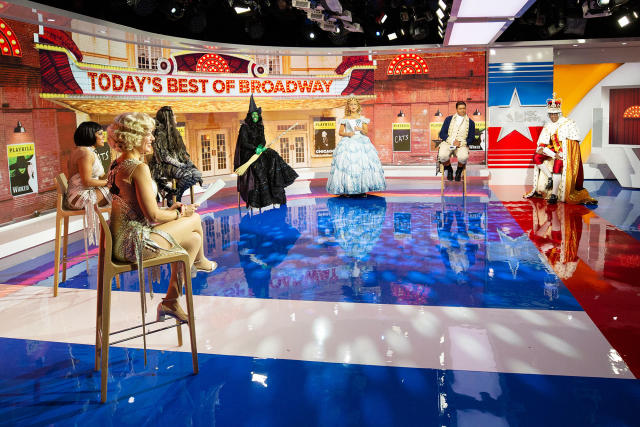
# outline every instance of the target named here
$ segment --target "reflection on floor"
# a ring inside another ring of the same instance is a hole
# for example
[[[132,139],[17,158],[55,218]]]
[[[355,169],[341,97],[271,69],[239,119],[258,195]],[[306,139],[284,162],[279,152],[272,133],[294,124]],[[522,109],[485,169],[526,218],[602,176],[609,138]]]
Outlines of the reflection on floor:
[[[200,356],[200,375],[191,376],[189,346],[175,347],[175,331],[150,336],[150,362],[145,368],[138,340],[112,350],[108,404],[99,405],[99,373],[92,371],[96,276],[96,257],[91,258],[89,275],[83,263],[81,242],[71,246],[72,260],[58,298],[51,297],[53,262],[51,254],[32,259],[25,253],[23,263],[0,272],[0,393],[0,423],[12,425],[50,424],[253,425],[638,425],[632,401],[640,400],[640,352],[636,346],[640,339],[640,203],[639,192],[621,189],[611,182],[587,181],[588,190],[602,201],[596,209],[521,199],[524,187],[488,187],[486,181],[470,180],[469,196],[461,197],[455,182],[445,198],[440,198],[439,182],[416,179],[392,179],[388,191],[361,198],[331,197],[324,192],[322,179],[311,181],[300,194],[290,194],[288,206],[252,212],[236,208],[235,193],[225,192],[201,208],[208,256],[220,264],[213,274],[201,273],[193,280]],[[139,321],[137,276],[124,274],[121,291],[114,290],[114,306],[121,310],[111,323],[125,326]],[[160,295],[166,290],[169,269],[164,269],[162,283],[154,289]]]

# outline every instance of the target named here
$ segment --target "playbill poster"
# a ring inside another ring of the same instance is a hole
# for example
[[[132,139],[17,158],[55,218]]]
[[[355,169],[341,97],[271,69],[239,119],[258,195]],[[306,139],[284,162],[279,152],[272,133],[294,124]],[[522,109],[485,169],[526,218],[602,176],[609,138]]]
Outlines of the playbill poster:
[[[336,123],[334,117],[325,117],[321,118],[314,118],[314,149],[313,151],[314,157],[331,157],[335,148],[336,142]]]
[[[7,150],[9,174],[9,183],[12,196],[20,196],[38,192],[37,170],[36,166],[35,147],[35,143],[30,143],[12,144],[7,146]]]

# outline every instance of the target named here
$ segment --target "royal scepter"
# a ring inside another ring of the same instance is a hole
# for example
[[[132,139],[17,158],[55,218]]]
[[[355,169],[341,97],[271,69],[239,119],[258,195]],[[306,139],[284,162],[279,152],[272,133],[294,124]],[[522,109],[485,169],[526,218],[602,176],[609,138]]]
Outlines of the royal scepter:
[[[235,170],[234,172],[239,176],[243,175],[248,169],[259,157],[262,153],[258,154],[253,154],[250,159]],[[265,146],[265,149],[268,148],[285,134],[296,127],[298,124],[297,122],[291,126],[280,134]]]

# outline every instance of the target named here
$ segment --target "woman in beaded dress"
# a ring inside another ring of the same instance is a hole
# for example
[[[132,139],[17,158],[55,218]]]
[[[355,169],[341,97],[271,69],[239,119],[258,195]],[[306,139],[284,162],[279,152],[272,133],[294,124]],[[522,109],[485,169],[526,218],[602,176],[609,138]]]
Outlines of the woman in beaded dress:
[[[97,244],[97,238],[99,234],[99,223],[95,216],[94,205],[104,206],[111,203],[111,198],[105,177],[105,170],[95,148],[104,146],[106,136],[100,124],[90,121],[80,123],[74,134],[74,142],[77,147],[72,153],[68,163],[69,181],[65,200],[68,207],[72,209],[85,209],[84,222],[86,244]]]
[[[152,150],[154,119],[143,113],[125,113],[117,117],[109,129],[116,150],[122,153],[112,165],[109,175],[109,183],[113,198],[110,228],[114,238],[113,247],[113,257],[121,261],[140,263],[137,271],[142,272],[141,265],[143,259],[155,257],[164,252],[180,252],[189,254],[190,268],[209,272],[218,267],[216,263],[208,260],[204,255],[203,234],[200,217],[195,211],[196,206],[177,203],[166,209],[159,208],[156,201],[156,188],[148,166],[140,160]],[[166,296],[157,307],[158,320],[163,320],[166,314],[185,323],[188,319],[178,302],[178,268],[172,265],[170,282]]]

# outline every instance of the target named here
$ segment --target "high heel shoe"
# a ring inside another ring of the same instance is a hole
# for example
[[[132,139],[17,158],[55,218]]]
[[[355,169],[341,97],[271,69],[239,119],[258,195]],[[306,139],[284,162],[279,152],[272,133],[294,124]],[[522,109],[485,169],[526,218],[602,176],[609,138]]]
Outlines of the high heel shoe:
[[[210,268],[206,268],[199,265],[200,263],[199,264],[196,260],[193,265],[193,267],[195,267],[197,271],[208,272],[206,273],[213,272],[218,266],[218,264],[214,261],[208,261],[212,264],[210,264]]]
[[[167,316],[171,317],[183,323],[188,323],[188,316],[182,309],[178,303],[176,299],[170,299],[168,300],[162,300],[159,304],[157,308],[157,321],[162,322],[166,319],[166,315]],[[173,307],[166,304],[172,302],[176,303]]]

